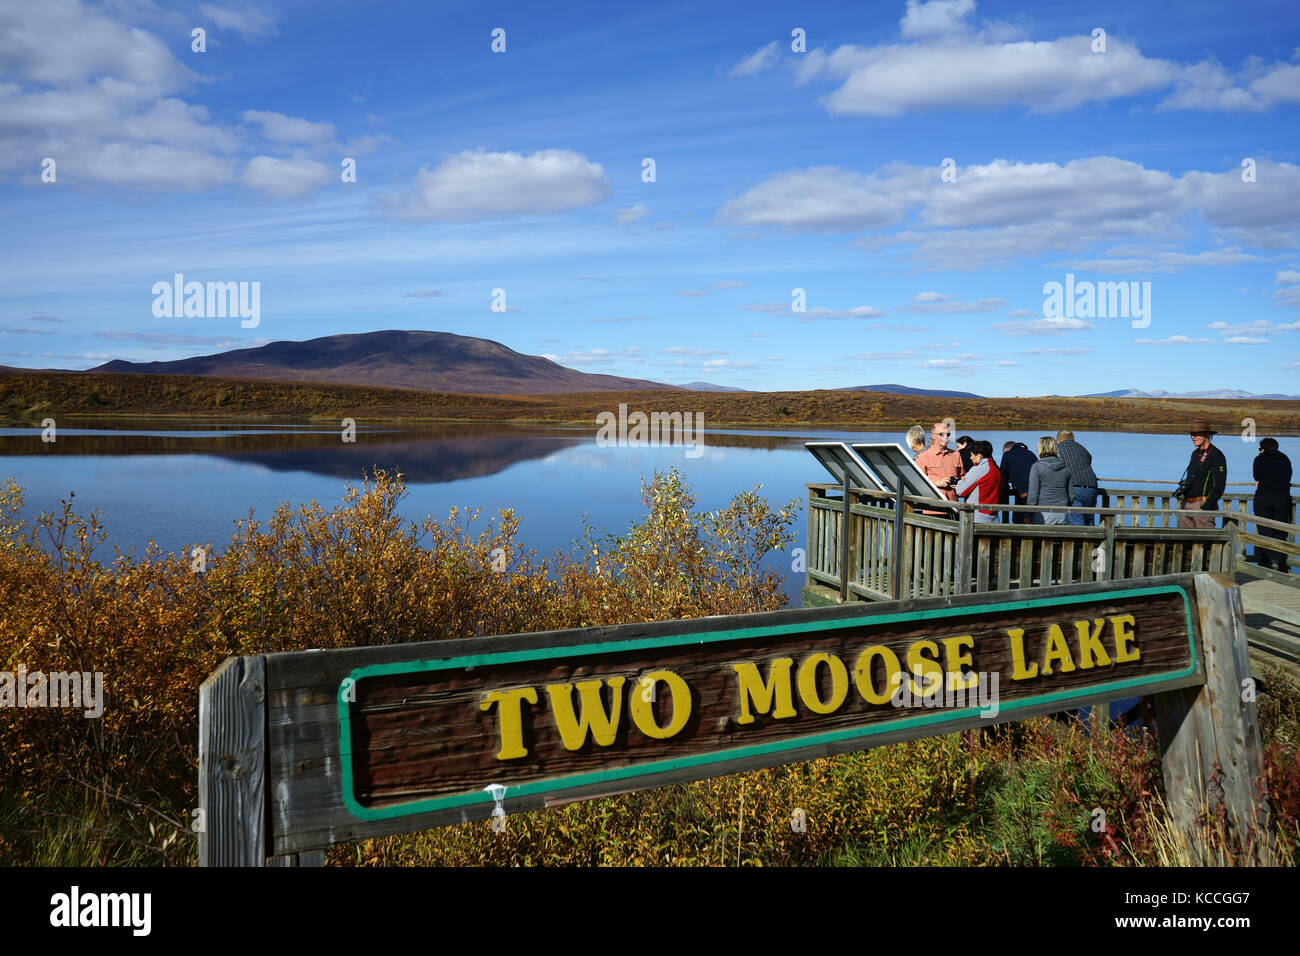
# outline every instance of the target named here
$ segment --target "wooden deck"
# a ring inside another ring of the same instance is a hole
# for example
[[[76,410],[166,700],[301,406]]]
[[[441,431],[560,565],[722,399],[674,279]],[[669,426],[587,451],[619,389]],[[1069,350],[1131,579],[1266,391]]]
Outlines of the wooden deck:
[[[973,506],[851,488],[847,496],[838,485],[810,484],[806,585],[803,591],[804,607],[858,601],[884,601],[1030,588],[1090,581],[1123,580],[1199,571],[1232,575],[1241,587],[1252,659],[1257,673],[1263,663],[1276,665],[1300,681],[1300,572],[1300,526],[1258,518],[1250,513],[1252,494],[1225,495],[1218,529],[1178,529],[1178,509],[1168,494],[1107,488],[1096,508],[1053,509],[1093,515],[1093,526],[1053,526],[974,522]],[[1258,568],[1247,557],[1260,544],[1288,555],[1293,574]],[[1285,532],[1286,539],[1279,541],[1259,535],[1261,526]],[[1035,511],[1024,506],[999,506],[1002,511]],[[945,506],[950,516],[921,514]]]

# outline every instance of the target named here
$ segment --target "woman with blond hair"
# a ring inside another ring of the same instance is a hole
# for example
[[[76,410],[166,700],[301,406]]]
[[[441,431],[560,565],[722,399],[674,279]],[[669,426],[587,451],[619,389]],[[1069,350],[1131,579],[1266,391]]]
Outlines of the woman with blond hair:
[[[1056,439],[1045,435],[1038,440],[1038,461],[1034,463],[1030,471],[1027,505],[1045,505],[1070,506],[1073,498],[1073,485],[1070,469],[1059,456]],[[1046,511],[1034,513],[1033,524],[1066,525],[1066,513]]]

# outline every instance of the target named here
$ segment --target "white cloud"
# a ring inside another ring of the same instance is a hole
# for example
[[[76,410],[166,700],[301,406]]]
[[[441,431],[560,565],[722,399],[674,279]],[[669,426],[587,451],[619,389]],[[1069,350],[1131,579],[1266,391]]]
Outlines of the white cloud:
[[[250,110],[243,111],[241,117],[244,122],[261,126],[261,135],[272,142],[294,144],[317,144],[328,143],[334,139],[335,129],[332,124],[325,122],[316,122],[271,111]]]
[[[1051,355],[1074,356],[1090,354],[1092,350],[1080,347],[1070,347],[1066,348],[1032,348],[1019,350],[1017,354],[1030,355]]]
[[[447,156],[435,169],[423,168],[416,174],[411,191],[386,197],[382,203],[395,218],[421,222],[440,220],[465,222],[561,213],[606,201],[612,189],[601,166],[570,150],[550,149],[524,155],[514,152],[489,152],[480,148]]]
[[[1160,103],[1158,109],[1192,109],[1208,111],[1261,112],[1279,105],[1300,103],[1300,65],[1277,62],[1267,67],[1260,61],[1250,62],[1235,75],[1213,60],[1183,67],[1176,78],[1173,92]]]
[[[900,23],[900,35],[906,39],[954,34],[968,31],[970,26],[964,21],[975,9],[974,0],[932,0],[928,2],[908,0],[906,12]]]
[[[1214,340],[1206,338],[1194,338],[1179,334],[1175,334],[1163,339],[1158,339],[1142,338],[1133,340],[1133,344],[1148,345],[1158,345],[1162,346],[1169,345],[1209,344]]]
[[[232,30],[248,41],[255,41],[276,34],[276,16],[271,10],[248,3],[233,4],[220,6],[204,3],[199,5],[199,11],[220,29]]]
[[[977,33],[969,23],[976,6],[972,0],[937,0],[927,3],[910,0],[899,27],[900,42],[863,46],[845,44],[829,52],[818,48],[799,58],[796,74],[798,84],[824,77],[839,85],[822,101],[831,115],[890,117],[923,111],[963,109],[985,111],[1016,107],[1032,112],[1057,112],[1149,94],[1165,94],[1157,108],[1255,112],[1300,102],[1300,63],[1250,59],[1235,73],[1211,60],[1188,64],[1143,55],[1135,42],[1111,32],[1106,38],[1106,52],[1094,52],[1091,32],[1039,40],[1028,39],[1020,29],[1004,23],[988,24]]]
[[[912,350],[905,351],[860,353],[847,356],[851,361],[904,361],[919,358],[919,353]]]
[[[1016,336],[1045,335],[1057,335],[1077,331],[1093,330],[1095,326],[1080,319],[1059,317],[1055,318],[1040,318],[1025,322],[1008,322],[994,323],[993,328],[1002,334]]]
[[[1221,321],[1217,321],[1207,324],[1206,328],[1217,331],[1224,336],[1264,336],[1284,332],[1300,330],[1300,321],[1285,323],[1274,323],[1268,320],[1261,319],[1245,323],[1233,324]]]
[[[650,210],[646,207],[641,205],[635,205],[631,207],[622,208],[615,210],[615,222],[620,225],[633,224],[649,214]]]
[[[729,72],[729,76],[736,77],[753,75],[768,69],[777,61],[779,46],[778,41],[773,41],[763,47],[741,59]]]
[[[700,298],[708,296],[709,292],[707,290],[691,289],[684,290],[676,290],[675,294],[682,297],[693,298]]]
[[[249,161],[240,177],[245,185],[276,198],[297,198],[315,192],[334,179],[335,172],[323,164],[303,157],[285,158],[266,156],[258,156]]]
[[[603,348],[581,349],[575,349],[562,356],[548,355],[543,356],[559,364],[568,365],[592,365],[605,366],[614,364],[621,360],[636,360],[640,358],[641,348],[634,346],[619,350],[611,350]]]
[[[749,283],[737,280],[725,280],[713,283],[712,289],[717,290],[744,289],[749,288]],[[1300,281],[1300,275],[1299,273],[1297,281]]]
[[[794,312],[790,303],[752,303],[739,306],[744,310],[758,312],[771,315],[779,315],[798,318],[802,322],[809,322],[821,319],[829,319],[874,318],[889,314],[876,308],[867,306],[859,306],[843,310],[839,310],[822,307],[814,307],[801,312]]]
[[[900,222],[903,206],[902,197],[888,196],[873,178],[835,167],[817,167],[777,174],[725,204],[717,214],[717,222],[739,228],[777,226],[788,230],[827,232],[875,229]]]
[[[997,312],[1006,306],[1006,300],[999,298],[986,298],[973,302],[964,302],[953,300],[951,296],[934,292],[926,292],[915,295],[912,304],[900,307],[899,311],[907,313],[921,313],[928,314],[935,313],[958,314]]]
[[[418,290],[413,292],[407,293],[402,296],[404,298],[442,298],[442,292],[435,290]]]
[[[1018,106],[1030,112],[1060,112],[1081,106],[1168,88],[1179,73],[1176,63],[1144,57],[1136,45],[1115,36],[1108,37],[1106,54],[1093,53],[1091,36],[1084,34],[1045,41],[1009,40],[997,31],[968,36],[950,35],[927,36],[914,43],[884,44],[871,47],[844,45],[827,54],[816,51],[803,58],[798,75],[802,83],[823,75],[841,84],[824,99],[830,115],[893,117],[920,111],[965,109],[986,111]]]

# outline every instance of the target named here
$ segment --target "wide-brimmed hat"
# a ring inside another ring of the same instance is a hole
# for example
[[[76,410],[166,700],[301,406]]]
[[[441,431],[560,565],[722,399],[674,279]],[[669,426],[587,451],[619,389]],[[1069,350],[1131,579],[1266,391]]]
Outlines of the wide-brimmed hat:
[[[1196,420],[1191,422],[1188,431],[1190,435],[1201,433],[1207,433],[1211,435],[1217,434],[1217,431],[1210,426],[1205,420]]]

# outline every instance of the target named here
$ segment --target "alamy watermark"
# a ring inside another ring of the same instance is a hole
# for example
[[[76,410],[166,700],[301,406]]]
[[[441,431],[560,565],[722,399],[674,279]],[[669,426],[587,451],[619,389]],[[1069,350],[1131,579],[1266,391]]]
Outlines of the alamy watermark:
[[[1151,320],[1151,281],[1094,282],[1089,280],[1076,281],[1073,273],[1067,273],[1064,283],[1053,281],[1044,284],[1041,291],[1044,295],[1043,316],[1048,319],[1075,318],[1132,318],[1132,328],[1147,328]]]
[[[160,281],[153,284],[152,293],[155,297],[152,310],[156,318],[208,318],[241,317],[241,328],[256,328],[260,322],[260,281],[212,282],[185,281],[183,273],[176,273],[171,283]]]
[[[894,688],[889,703],[898,708],[909,707],[963,709],[969,707],[978,707],[982,718],[995,718],[999,711],[999,672],[982,672],[950,675],[947,681],[937,672],[915,672],[908,674],[897,670],[890,677],[890,684]],[[973,677],[976,683],[967,687]]]
[[[58,672],[28,671],[25,665],[19,665],[16,672],[0,671],[0,708],[69,708],[82,709],[84,717],[90,719],[102,716],[104,705],[103,672]]]
[[[704,412],[628,412],[626,403],[620,403],[617,414],[606,410],[597,414],[596,423],[599,427],[596,442],[599,447],[640,447],[681,445],[685,450],[685,458],[701,458],[704,448],[703,436],[704,424]]]

